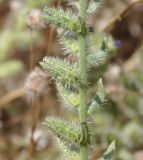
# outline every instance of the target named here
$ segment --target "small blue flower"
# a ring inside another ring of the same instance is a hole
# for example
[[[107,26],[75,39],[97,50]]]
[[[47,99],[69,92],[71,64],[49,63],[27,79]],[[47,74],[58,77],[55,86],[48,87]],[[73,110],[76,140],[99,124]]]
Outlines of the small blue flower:
[[[113,43],[114,47],[116,48],[120,48],[122,42],[120,41],[122,40],[115,40]]]

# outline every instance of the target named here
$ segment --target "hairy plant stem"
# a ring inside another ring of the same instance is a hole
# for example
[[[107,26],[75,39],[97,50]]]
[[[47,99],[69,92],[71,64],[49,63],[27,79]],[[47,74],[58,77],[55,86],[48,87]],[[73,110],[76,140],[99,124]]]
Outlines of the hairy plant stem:
[[[79,61],[80,71],[80,75],[81,79],[85,82],[86,85],[87,83],[87,77],[86,60],[86,35],[81,34],[79,35],[80,47],[80,56]],[[85,86],[83,85],[81,85],[79,90],[80,96],[80,121],[83,133],[82,132],[83,136],[83,141],[86,141],[84,140],[85,135],[84,134],[88,135],[87,134],[86,131],[84,129],[84,123],[86,126],[87,120],[87,109],[86,104],[87,100],[86,99],[87,95],[85,94],[87,94],[87,90]],[[80,17],[85,23],[86,16],[86,12],[88,0],[81,0],[79,1],[80,7]],[[81,143],[80,155],[80,159],[83,160],[87,160],[87,143]]]

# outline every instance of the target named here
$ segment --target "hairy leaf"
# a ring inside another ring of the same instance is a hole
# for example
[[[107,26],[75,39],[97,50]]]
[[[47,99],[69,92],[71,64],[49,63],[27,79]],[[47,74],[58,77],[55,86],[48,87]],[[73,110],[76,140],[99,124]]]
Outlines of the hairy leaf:
[[[91,103],[88,110],[88,114],[93,114],[98,110],[99,110],[104,102],[105,98],[105,93],[103,85],[102,79],[99,79],[98,83],[97,84],[97,92],[95,97]]]
[[[58,118],[51,117],[47,117],[45,121],[45,123],[48,127],[55,135],[66,143],[68,143],[79,144],[81,139],[81,131],[79,127],[73,123],[68,122],[60,119]]]
[[[98,8],[100,4],[100,0],[91,0],[89,3],[89,5],[87,11],[89,13],[94,13]]]
[[[65,31],[73,32],[82,33],[86,32],[86,27],[85,23],[81,20],[80,20],[78,16],[74,15],[72,12],[68,11],[66,12],[61,9],[58,10],[54,8],[47,8],[47,6],[44,10],[43,18],[50,24],[58,28],[61,28],[67,30]]]
[[[107,39],[103,40],[102,44],[99,50],[95,51],[87,56],[87,60],[89,64],[93,66],[94,65],[98,65],[104,62],[106,57],[107,57],[107,47],[106,40]]]
[[[115,141],[113,141],[109,146],[106,151],[103,155],[102,159],[101,157],[100,160],[111,160],[113,158],[115,151]]]
[[[80,160],[80,156],[79,152],[77,152],[74,150],[72,150],[68,147],[67,146],[64,142],[59,139],[58,140],[59,147],[62,153],[62,158],[61,156],[62,160]]]
[[[80,99],[79,94],[75,93],[74,92],[70,90],[65,88],[62,84],[58,83],[57,84],[58,93],[61,98],[63,103],[69,106],[76,108],[78,107],[80,103]]]
[[[81,81],[78,74],[78,67],[75,65],[76,64],[72,65],[64,60],[63,60],[57,58],[45,57],[43,60],[43,62],[40,62],[41,65],[44,69],[49,71],[55,79],[59,81],[64,84],[69,84],[74,83],[81,82]]]

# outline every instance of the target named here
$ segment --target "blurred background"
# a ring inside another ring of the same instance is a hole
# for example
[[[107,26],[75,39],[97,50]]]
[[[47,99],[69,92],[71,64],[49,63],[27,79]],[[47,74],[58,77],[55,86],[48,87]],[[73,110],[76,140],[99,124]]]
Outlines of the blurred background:
[[[60,153],[53,135],[43,123],[46,116],[51,115],[62,117],[71,120],[77,117],[75,113],[69,112],[68,108],[63,105],[59,99],[57,94],[55,85],[49,74],[40,68],[39,63],[45,56],[54,56],[62,58],[66,58],[70,61],[72,57],[65,56],[55,30],[42,21],[40,17],[44,6],[67,7],[66,2],[59,1],[45,0],[35,1],[37,0],[0,0],[0,160],[55,160],[59,158]],[[104,84],[106,93],[106,101],[102,110],[96,113],[93,118],[95,124],[94,128],[95,132],[94,136],[96,143],[91,150],[90,159],[94,160],[98,159],[111,141],[116,139],[116,160],[143,160],[143,68],[143,0],[103,0],[96,14],[87,17],[87,22],[94,32],[92,38],[93,43],[97,49],[105,35],[108,39],[109,51],[107,61],[99,67],[91,69],[91,76],[92,88],[93,94],[96,89],[96,81],[103,75]]]

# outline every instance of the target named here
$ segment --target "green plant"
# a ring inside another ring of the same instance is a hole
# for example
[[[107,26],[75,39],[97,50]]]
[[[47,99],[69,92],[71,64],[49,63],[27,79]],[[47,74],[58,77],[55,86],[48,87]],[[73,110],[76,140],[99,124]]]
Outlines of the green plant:
[[[64,11],[61,9],[49,8],[45,7],[43,17],[53,28],[53,26],[58,28],[58,33],[64,37],[61,40],[62,44],[65,45],[64,50],[66,54],[72,54],[78,58],[79,63],[75,62],[71,64],[64,60],[56,58],[46,57],[44,58],[43,62],[39,62],[43,68],[51,73],[56,82],[58,91],[60,96],[65,103],[74,108],[78,108],[79,118],[80,123],[78,126],[70,122],[67,122],[58,118],[47,117],[45,122],[51,131],[58,137],[60,146],[65,153],[67,159],[70,160],[74,159],[87,160],[88,156],[87,152],[89,147],[92,143],[92,135],[89,128],[88,121],[88,117],[95,113],[101,107],[105,100],[105,96],[103,84],[101,78],[97,83],[97,92],[95,98],[89,100],[87,94],[89,87],[88,71],[91,66],[96,66],[101,64],[105,60],[107,53],[106,39],[104,39],[102,43],[100,48],[95,51],[91,49],[92,47],[87,42],[90,36],[90,29],[86,23],[86,18],[87,14],[91,14],[95,12],[99,5],[99,0],[80,0],[78,1],[67,1],[67,3],[70,3],[79,9],[78,15],[75,15],[72,11]],[[80,154],[73,151],[68,148],[68,144],[71,144],[75,146],[80,148]],[[112,153],[114,150],[114,146],[109,151],[104,154],[102,159],[106,159],[104,157],[108,157],[108,153]]]

